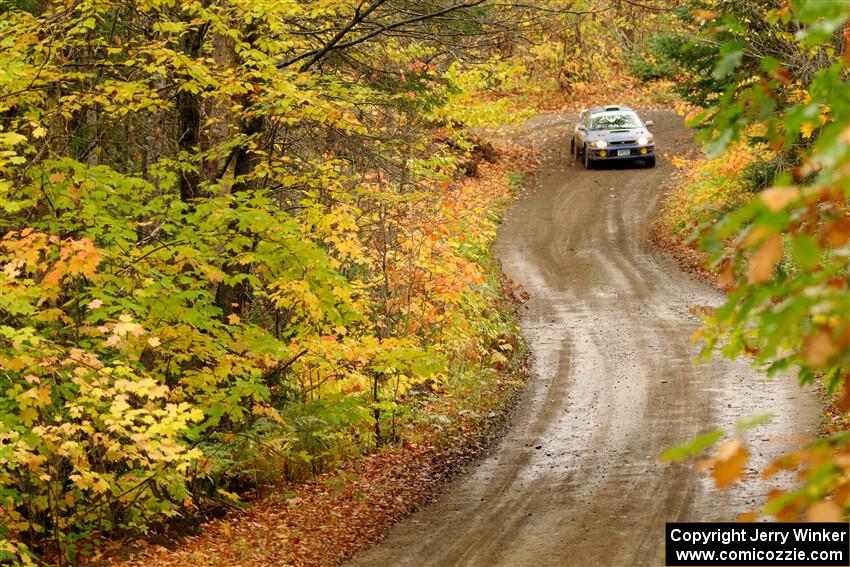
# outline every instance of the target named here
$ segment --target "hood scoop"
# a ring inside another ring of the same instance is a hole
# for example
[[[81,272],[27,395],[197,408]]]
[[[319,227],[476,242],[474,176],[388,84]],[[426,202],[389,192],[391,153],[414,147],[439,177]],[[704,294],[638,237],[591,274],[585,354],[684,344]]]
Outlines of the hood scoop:
[[[626,133],[630,132],[630,129],[615,129],[617,130],[612,130],[609,132],[614,133]]]

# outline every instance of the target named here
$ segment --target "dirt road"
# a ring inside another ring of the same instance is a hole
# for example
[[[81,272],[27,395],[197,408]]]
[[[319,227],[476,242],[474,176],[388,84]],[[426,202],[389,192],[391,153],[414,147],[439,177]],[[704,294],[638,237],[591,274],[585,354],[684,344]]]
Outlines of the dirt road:
[[[352,566],[637,566],[662,565],[664,522],[730,520],[757,503],[768,486],[754,482],[719,493],[689,464],[661,465],[656,458],[664,450],[712,427],[732,428],[738,418],[769,412],[776,414],[774,421],[747,434],[755,453],[754,468],[783,449],[792,435],[813,433],[817,414],[814,396],[802,393],[791,376],[768,383],[744,361],[732,363],[717,359],[709,365],[692,366],[697,349],[689,340],[699,324],[690,307],[720,304],[721,294],[684,273],[647,243],[647,230],[673,167],[663,158],[654,170],[631,166],[588,171],[570,162],[567,133],[571,130],[570,116],[548,115],[526,125],[526,134],[561,148],[549,161],[538,183],[510,209],[496,245],[506,273],[531,294],[521,321],[533,353],[532,378],[509,431],[492,453],[452,484],[438,501],[399,524],[382,544],[354,559]],[[689,140],[680,118],[670,113],[649,111],[659,146],[671,154]]]

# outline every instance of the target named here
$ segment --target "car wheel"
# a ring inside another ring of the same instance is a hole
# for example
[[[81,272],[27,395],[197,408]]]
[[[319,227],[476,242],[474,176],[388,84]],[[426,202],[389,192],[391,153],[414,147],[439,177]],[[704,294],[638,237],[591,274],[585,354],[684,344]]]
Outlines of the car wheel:
[[[593,163],[590,159],[590,154],[585,144],[582,151],[583,157],[583,161],[585,169],[593,169]]]
[[[571,139],[570,149],[570,153],[571,157],[577,157],[576,145],[575,144],[575,138]]]
[[[650,168],[655,167],[656,163],[656,159],[653,155],[652,157],[650,157],[645,160],[646,164],[647,167]]]

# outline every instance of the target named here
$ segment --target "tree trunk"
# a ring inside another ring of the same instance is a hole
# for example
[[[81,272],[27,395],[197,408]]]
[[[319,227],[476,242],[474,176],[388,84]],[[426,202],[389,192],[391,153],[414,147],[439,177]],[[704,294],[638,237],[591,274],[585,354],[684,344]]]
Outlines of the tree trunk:
[[[259,115],[250,115],[240,122],[239,129],[246,142],[235,150],[233,172],[235,182],[232,188],[232,193],[238,193],[252,188],[253,180],[244,179],[254,170],[257,164],[257,154],[253,150],[258,139],[264,128],[264,118]],[[222,318],[226,321],[231,314],[241,314],[250,290],[248,284],[244,280],[235,284],[221,283],[217,289],[216,298],[216,303],[222,312]],[[230,276],[249,273],[252,266],[234,263],[224,266],[224,271]],[[252,91],[242,96],[242,108],[249,109],[252,105]],[[256,29],[245,35],[252,43],[256,38]],[[258,243],[255,238],[254,247]]]
[[[201,120],[201,105],[200,98],[197,94],[185,91],[178,91],[176,103],[179,123],[178,130],[178,144],[179,150],[188,156],[192,156],[199,152]],[[194,163],[195,169],[181,171],[179,185],[181,200],[185,202],[190,202],[202,197],[206,196],[200,189],[201,178],[198,163]],[[181,48],[186,55],[193,59],[198,57],[201,51],[207,27],[206,23],[198,29],[186,34],[181,41]]]

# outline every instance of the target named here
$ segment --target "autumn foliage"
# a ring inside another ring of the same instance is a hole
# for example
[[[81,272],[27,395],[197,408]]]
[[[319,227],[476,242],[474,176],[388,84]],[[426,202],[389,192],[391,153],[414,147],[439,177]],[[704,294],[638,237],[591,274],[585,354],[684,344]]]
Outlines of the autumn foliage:
[[[499,3],[482,0],[271,1],[89,0],[74,2],[11,0],[0,7],[0,547],[2,561],[78,562],[106,537],[147,532],[213,508],[239,506],[240,495],[269,481],[311,479],[385,445],[419,439],[421,421],[439,429],[465,410],[439,413],[447,402],[488,396],[492,378],[515,364],[521,345],[490,250],[501,212],[531,168],[532,156],[512,153],[510,171],[487,171],[505,147],[490,147],[481,128],[514,121],[539,108],[574,108],[604,95],[641,105],[649,79],[662,79],[664,102],[671,87],[691,84],[644,51],[657,33],[721,33],[728,46],[709,56],[722,89],[696,99],[718,102],[697,120],[718,150],[742,135],[760,138],[733,144],[720,173],[731,180],[750,163],[752,147],[778,157],[799,149],[799,165],[758,198],[728,201],[717,211],[708,184],[681,229],[701,231],[717,265],[738,286],[708,342],[731,336],[734,351],[756,352],[780,368],[800,363],[806,380],[820,374],[837,386],[847,377],[847,106],[846,67],[835,37],[847,13],[800,0],[768,12],[811,63],[799,77],[790,76],[786,62],[768,58],[739,77],[744,33],[712,1],[690,13],[683,2],[571,2]],[[728,443],[716,458],[732,469],[715,475],[731,483],[748,450]],[[786,277],[789,256],[801,267],[800,277]],[[688,13],[685,26],[672,16]]]
[[[840,414],[850,409],[850,246],[850,82],[850,27],[850,4],[844,1],[830,2],[795,0],[775,5],[765,2],[707,2],[687,18],[697,36],[720,46],[712,55],[712,80],[683,75],[682,86],[704,104],[690,116],[690,124],[700,129],[710,157],[696,161],[666,205],[661,222],[679,240],[704,251],[717,282],[729,292],[727,303],[707,315],[705,328],[700,333],[707,358],[715,349],[730,357],[748,356],[771,373],[796,370],[802,384],[819,383],[835,398],[834,408]],[[762,473],[767,479],[784,470],[795,471],[798,485],[773,492],[763,511],[783,520],[808,519],[824,521],[848,517],[846,456],[848,440],[846,432],[835,433],[779,460]],[[707,463],[720,488],[742,477],[748,450],[736,440],[727,441]],[[701,451],[721,437],[712,435],[667,454],[670,459]]]
[[[544,91],[564,94],[595,79],[590,66],[609,69],[624,47],[597,54],[596,39],[621,34],[631,43],[644,32],[626,8],[587,2],[513,6],[480,1],[159,1],[13,2],[0,10],[0,560],[32,562],[38,555],[60,563],[79,561],[103,538],[151,529],[210,508],[238,505],[240,491],[275,479],[310,479],[348,459],[405,438],[416,419],[438,419],[421,409],[447,391],[483,395],[472,386],[482,374],[506,371],[519,349],[518,330],[501,298],[503,286],[489,253],[501,209],[515,193],[531,160],[518,160],[512,176],[470,187],[457,182],[495,154],[470,129],[520,119]],[[617,29],[603,25],[605,15],[617,17]]]

